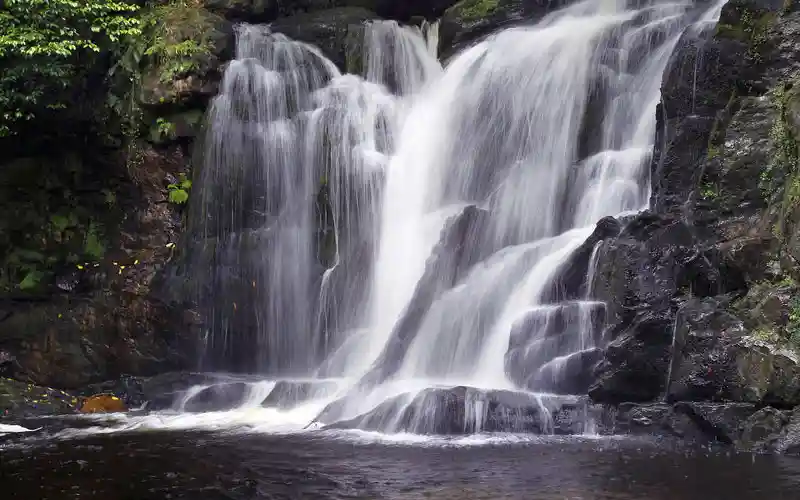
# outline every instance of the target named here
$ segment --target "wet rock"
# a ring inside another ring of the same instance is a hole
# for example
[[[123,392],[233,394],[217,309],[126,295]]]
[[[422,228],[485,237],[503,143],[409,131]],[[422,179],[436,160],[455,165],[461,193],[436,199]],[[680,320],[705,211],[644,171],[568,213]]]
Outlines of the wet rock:
[[[731,445],[739,441],[743,423],[757,410],[755,405],[744,403],[710,403],[680,402],[673,405],[666,403],[641,404],[625,403],[608,410],[601,423],[604,432],[611,434],[626,434],[651,436],[664,438],[671,437],[699,444],[715,443]]]
[[[681,402],[674,405],[674,411],[687,415],[700,430],[713,441],[728,444],[734,444],[740,439],[742,425],[756,410],[756,405],[748,403],[718,403],[696,402]]]
[[[474,41],[488,34],[513,24],[533,24],[542,18],[548,13],[570,3],[570,0],[462,0],[445,11],[441,23],[440,52],[443,58],[450,57]]]
[[[679,310],[675,334],[675,342],[668,396],[674,400],[728,400],[777,405],[781,407],[792,407],[800,404],[800,367],[793,353],[780,350],[746,332],[740,320],[724,310],[714,298],[689,302]]]
[[[279,381],[261,405],[265,407],[275,407],[283,409],[290,409],[302,403],[313,399],[325,397],[333,394],[337,388],[336,382],[317,382]]]
[[[507,391],[487,391],[466,387],[457,387],[448,389],[427,389],[417,394],[404,394],[386,401],[367,413],[351,420],[332,424],[327,428],[372,430],[390,433],[409,432],[418,434],[455,435],[483,432],[523,432],[540,434],[569,432],[579,427],[577,421],[580,412],[568,412],[583,404],[576,399],[560,398],[540,399],[530,394]],[[550,414],[560,414],[559,427],[554,427]]]
[[[284,34],[290,38],[308,43],[317,47],[344,72],[348,66],[348,55],[352,53],[361,54],[364,35],[364,22],[378,18],[374,12],[361,8],[345,7],[304,14],[278,19],[269,26],[275,32]]]
[[[599,302],[570,302],[555,306],[541,306],[529,312],[512,327],[508,350],[505,356],[505,367],[507,376],[519,386],[535,391],[553,392],[560,394],[585,394],[593,379],[593,372],[596,364],[602,357],[602,351],[585,347],[598,344],[603,330],[605,311],[604,303]]]
[[[281,17],[342,7],[359,7],[375,11],[379,9],[382,16],[394,17],[390,14],[397,12],[398,14],[404,11],[401,7],[390,5],[388,0],[204,0],[205,8],[232,20],[255,24],[269,22]]]
[[[74,413],[78,404],[78,398],[63,391],[8,379],[0,377],[0,420],[7,419],[16,419],[42,416]]]
[[[408,21],[415,17],[421,17],[431,20],[438,19],[446,10],[457,2],[457,0],[408,0],[401,2],[394,0],[377,0],[375,9],[377,13],[383,17],[404,21]]]
[[[202,390],[185,402],[184,410],[188,412],[201,412],[224,411],[230,410],[238,407],[244,402],[250,390],[250,386],[246,383],[242,382],[234,382],[236,383],[216,384]]]
[[[542,366],[526,380],[525,387],[533,391],[557,394],[571,394],[576,395],[585,394],[594,380],[594,371],[604,354],[600,348],[590,348],[559,357],[552,360]]]
[[[770,407],[766,407],[753,414],[743,423],[741,439],[738,444],[740,448],[755,451],[766,451],[770,449],[780,433],[789,422],[791,416],[786,412],[780,411]]]
[[[716,295],[720,289],[720,275],[712,256],[704,254],[691,228],[681,221],[646,212],[636,217],[628,223],[617,238],[603,242],[597,252],[596,273],[592,296],[607,303],[608,324],[606,354],[597,371],[597,379],[589,393],[598,402],[650,401],[657,398],[664,393],[669,365],[675,315],[678,305],[674,298],[688,289],[696,296]]]
[[[594,231],[586,240],[560,267],[551,280],[550,289],[542,293],[542,303],[556,303],[568,300],[575,300],[582,299],[588,296],[588,277],[592,256],[597,245],[602,241],[614,238],[620,233],[622,227],[619,221],[612,217],[604,217],[597,223]]]
[[[101,394],[88,397],[82,403],[79,409],[80,413],[110,413],[123,412],[127,411],[127,407],[122,399],[114,395],[108,394]]]
[[[660,403],[642,405],[629,403],[625,403],[613,408],[603,425],[605,432],[612,434],[624,434],[644,436],[667,437],[676,437],[688,440],[697,441],[705,443],[708,439],[692,422],[688,416],[675,413],[671,405]]]
[[[746,15],[753,22],[777,9],[768,3],[755,0],[735,0],[724,7],[717,32],[712,38],[707,31],[687,30],[679,41],[662,83],[662,101],[657,110],[657,129],[653,165],[653,208],[661,212],[685,212],[685,205],[703,170],[696,168],[705,162],[710,137],[719,112],[726,108],[733,92],[750,92],[765,63],[752,48],[749,36],[741,37],[737,33],[752,32],[752,27],[742,27],[741,16]],[[725,26],[740,26],[729,30]]]

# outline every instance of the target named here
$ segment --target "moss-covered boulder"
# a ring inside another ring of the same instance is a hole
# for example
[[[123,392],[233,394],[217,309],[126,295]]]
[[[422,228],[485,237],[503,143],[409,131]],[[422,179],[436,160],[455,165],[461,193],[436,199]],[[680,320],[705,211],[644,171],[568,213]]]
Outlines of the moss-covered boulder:
[[[152,7],[145,15],[145,33],[129,49],[129,58],[140,63],[141,85],[139,100],[146,108],[168,107],[173,109],[203,108],[217,92],[223,63],[233,58],[235,46],[233,26],[230,22],[192,2],[175,1]]]
[[[770,404],[785,408],[800,405],[800,369],[797,352],[779,339],[762,334],[759,330],[749,332],[741,320],[726,310],[726,304],[714,299],[691,300],[682,307],[677,316],[667,397],[672,400],[688,400],[737,401],[761,404]]]

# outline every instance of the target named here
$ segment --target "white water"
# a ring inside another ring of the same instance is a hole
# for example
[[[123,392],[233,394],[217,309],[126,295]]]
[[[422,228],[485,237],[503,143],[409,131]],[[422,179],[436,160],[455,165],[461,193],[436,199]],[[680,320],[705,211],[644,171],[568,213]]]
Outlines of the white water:
[[[559,392],[571,376],[567,365],[597,345],[591,316],[599,305],[589,297],[551,297],[551,285],[602,217],[642,210],[649,201],[649,169],[661,77],[682,31],[690,27],[689,3],[657,1],[631,11],[624,1],[587,0],[551,14],[535,26],[512,28],[496,34],[456,56],[443,71],[434,57],[439,25],[426,26],[427,43],[419,30],[401,28],[393,23],[374,23],[367,29],[362,76],[343,75],[315,49],[253,26],[240,29],[238,60],[228,68],[222,93],[211,110],[211,137],[198,187],[202,197],[195,214],[205,242],[198,261],[215,277],[203,288],[214,321],[209,331],[209,347],[224,363],[255,355],[255,366],[282,375],[340,377],[337,390],[287,410],[261,407],[268,384],[235,410],[200,414],[176,413],[134,417],[136,428],[236,428],[276,432],[302,430],[331,403],[341,401],[331,420],[350,419],[405,393],[406,409],[425,388],[463,385],[484,389],[512,389],[524,394]],[[419,324],[377,384],[357,384],[387,351],[414,302],[443,231],[468,206],[477,206],[486,217],[464,245],[480,257],[457,273],[455,284],[434,276],[436,292],[418,313]],[[312,200],[320,177],[327,186],[335,238],[333,261],[315,277],[313,263],[318,256]],[[484,399],[466,401],[474,432],[481,432]],[[721,5],[714,5],[698,19],[700,24],[716,21]],[[176,405],[179,410],[204,388],[197,388]],[[590,282],[595,258],[593,252],[584,278]],[[537,396],[542,411],[550,418],[550,408]]]

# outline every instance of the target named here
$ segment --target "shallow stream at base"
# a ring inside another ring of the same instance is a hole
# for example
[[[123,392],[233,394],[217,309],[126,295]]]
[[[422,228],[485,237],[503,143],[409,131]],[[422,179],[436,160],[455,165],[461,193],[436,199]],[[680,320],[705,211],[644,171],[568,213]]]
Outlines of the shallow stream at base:
[[[203,432],[149,431],[87,436],[81,439],[33,440],[18,436],[0,440],[0,481],[3,499],[45,500],[90,499],[114,500],[129,499],[145,500],[178,499],[206,500],[227,499],[568,499],[661,500],[772,499],[797,498],[800,490],[800,458],[735,453],[725,449],[689,448],[679,443],[626,438],[483,436],[456,439],[394,438],[369,433],[316,431],[286,435],[245,434],[226,432]]]

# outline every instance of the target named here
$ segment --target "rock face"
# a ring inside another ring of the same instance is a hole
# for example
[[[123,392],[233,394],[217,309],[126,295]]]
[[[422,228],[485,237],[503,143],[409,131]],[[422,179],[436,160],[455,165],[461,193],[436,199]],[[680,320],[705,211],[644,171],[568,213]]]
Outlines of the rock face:
[[[786,451],[794,446],[793,408],[798,405],[800,323],[796,261],[799,205],[795,190],[798,176],[797,81],[800,64],[800,45],[790,41],[800,29],[800,15],[795,4],[754,0],[733,0],[723,8],[720,22],[714,32],[687,31],[680,41],[663,81],[653,172],[652,212],[639,214],[626,223],[619,236],[600,244],[593,296],[607,303],[606,350],[589,393],[596,402],[617,404],[626,432],[656,427],[676,435],[684,434],[687,421],[698,436],[736,445],[744,449]],[[625,402],[664,401],[670,402],[634,405]]]
[[[675,313],[678,307],[674,299],[682,291],[692,290],[696,293],[714,293],[720,281],[719,274],[709,257],[700,252],[692,230],[684,222],[650,213],[643,213],[629,222],[617,238],[605,241],[598,250],[596,275],[593,296],[607,304],[607,320],[610,326],[606,334],[608,342],[605,358],[598,369],[597,380],[590,392],[595,400],[604,402],[647,401],[656,399],[663,393],[669,364]]]
[[[74,396],[63,391],[24,383],[0,377],[0,421],[7,420],[48,415],[74,413],[78,405],[78,399]]]
[[[533,24],[550,12],[568,4],[571,0],[461,0],[445,11],[441,23],[440,52],[445,59],[451,56],[478,39],[509,25]]]
[[[312,12],[279,19],[270,24],[271,29],[276,32],[285,34],[291,38],[309,43],[316,46],[343,71],[348,68],[348,59],[351,54],[359,54],[356,58],[360,57],[364,32],[364,22],[378,18],[374,12],[362,8],[352,7],[339,8]]]

